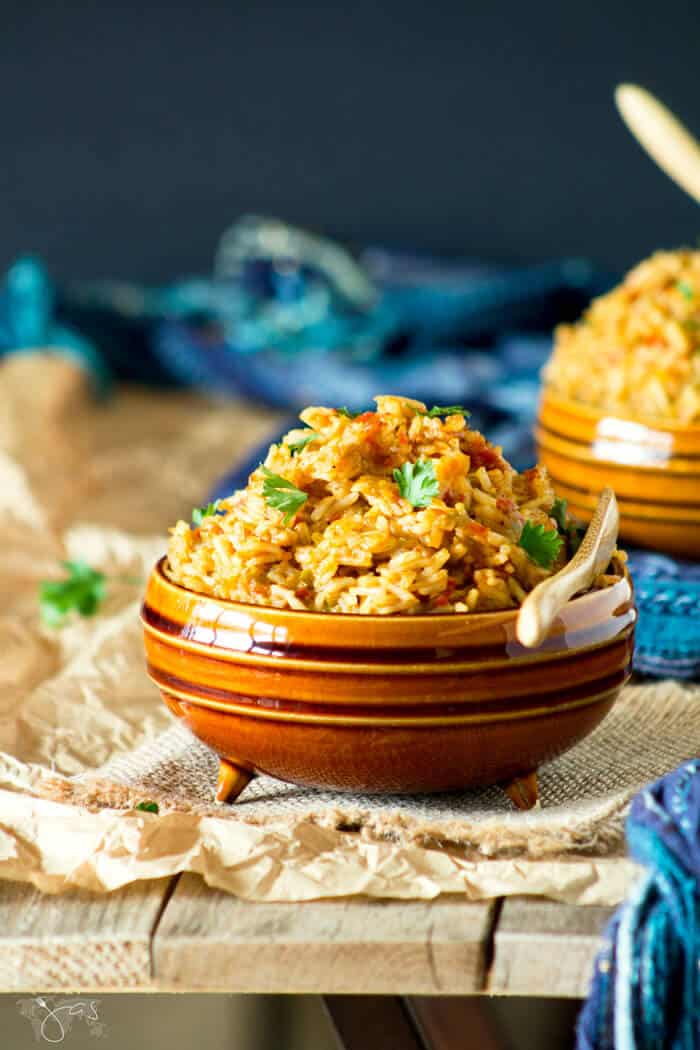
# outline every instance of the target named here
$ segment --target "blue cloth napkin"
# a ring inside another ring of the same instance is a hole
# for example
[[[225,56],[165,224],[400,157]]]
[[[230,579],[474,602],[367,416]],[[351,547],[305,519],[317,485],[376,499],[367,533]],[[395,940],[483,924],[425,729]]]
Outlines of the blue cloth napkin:
[[[700,1041],[700,762],[696,758],[643,790],[633,800],[627,822],[627,838],[631,856],[645,868],[643,878],[614,916],[604,936],[605,945],[596,962],[590,993],[579,1019],[576,1050],[697,1050]]]

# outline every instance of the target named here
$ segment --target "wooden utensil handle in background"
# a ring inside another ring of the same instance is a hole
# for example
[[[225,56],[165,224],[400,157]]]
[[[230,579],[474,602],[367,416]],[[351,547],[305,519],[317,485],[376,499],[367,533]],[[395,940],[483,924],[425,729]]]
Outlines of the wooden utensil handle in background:
[[[700,204],[700,143],[665,106],[644,88],[630,84],[623,84],[616,88],[615,99],[617,107],[629,130],[662,170]]]

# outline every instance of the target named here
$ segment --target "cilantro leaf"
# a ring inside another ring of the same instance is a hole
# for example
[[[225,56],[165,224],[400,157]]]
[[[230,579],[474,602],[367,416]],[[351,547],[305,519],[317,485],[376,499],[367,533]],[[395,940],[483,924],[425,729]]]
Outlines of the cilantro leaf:
[[[285,525],[289,524],[293,516],[308,499],[308,494],[297,488],[287,479],[270,471],[267,467],[262,464],[260,468],[264,476],[263,496],[270,507],[284,512],[283,521]]]
[[[533,525],[531,521],[526,521],[521,533],[518,544],[537,565],[545,569],[549,569],[557,558],[563,542],[557,531],[545,529],[543,524]]]
[[[687,301],[692,301],[694,297],[694,288],[686,281],[682,281],[677,282],[675,286],[678,291],[682,294]]]
[[[145,812],[159,813],[159,807],[157,802],[151,801],[143,801],[138,803],[134,809]]]
[[[419,413],[429,418],[433,418],[445,416],[446,417],[454,415],[462,415],[466,418],[469,418],[471,414],[469,410],[460,405],[453,405],[451,406],[434,406],[430,409]]]
[[[429,506],[433,498],[439,495],[439,485],[432,460],[424,460],[420,459],[415,463],[407,462],[400,468],[394,469],[393,476],[398,486],[400,495],[411,503],[415,508],[421,508]]]
[[[569,557],[573,557],[576,553],[581,544],[586,528],[568,517],[567,500],[556,498],[549,514],[557,523],[558,529],[562,537],[567,542]]]
[[[191,516],[193,524],[197,527],[201,525],[203,520],[207,517],[215,515],[219,509],[219,499],[214,502],[210,502],[206,506],[198,508],[193,508]]]
[[[336,409],[337,413],[349,419],[354,419],[362,413],[357,412],[353,412],[346,407],[348,406],[341,406]]]
[[[308,430],[303,436],[295,441],[287,442],[286,446],[289,450],[292,457],[297,453],[301,451],[313,440],[318,437],[318,433],[312,430]]]
[[[579,525],[573,522],[568,525],[566,534],[568,540],[570,557],[574,557],[580,546],[586,531],[585,526]]]
[[[94,614],[105,597],[106,589],[106,578],[103,573],[93,569],[82,561],[66,561],[61,564],[69,574],[66,579],[58,581],[41,581],[39,596],[41,617],[45,624],[52,627],[60,626],[69,612],[76,610],[80,615],[87,617]]]
[[[566,532],[568,524],[567,519],[567,501],[564,499],[556,498],[550,511],[550,515],[556,522],[560,531],[562,532]]]

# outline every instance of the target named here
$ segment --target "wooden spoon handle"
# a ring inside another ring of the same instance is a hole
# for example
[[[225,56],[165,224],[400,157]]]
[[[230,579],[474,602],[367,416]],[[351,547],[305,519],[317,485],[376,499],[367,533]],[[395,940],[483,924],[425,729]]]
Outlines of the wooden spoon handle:
[[[516,622],[516,636],[522,645],[534,648],[543,641],[556,617],[573,595],[590,587],[597,576],[605,570],[616,547],[619,524],[619,513],[613,489],[605,488],[601,494],[592,519],[576,554],[559,572],[538,584],[523,601]]]
[[[672,113],[647,90],[633,84],[622,84],[615,89],[615,100],[619,111],[628,128],[661,169],[700,204],[700,143],[677,119]]]

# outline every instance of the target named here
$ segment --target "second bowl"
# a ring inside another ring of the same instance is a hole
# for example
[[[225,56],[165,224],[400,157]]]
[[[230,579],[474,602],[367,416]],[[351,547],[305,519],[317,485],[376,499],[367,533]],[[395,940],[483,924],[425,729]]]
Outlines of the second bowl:
[[[684,425],[658,420],[626,419],[601,412],[583,404],[559,397],[544,389],[535,433],[540,461],[546,466],[558,495],[567,500],[570,513],[586,521],[590,519],[602,489],[609,486],[615,490],[620,512],[620,533],[623,539],[635,545],[693,558],[700,558],[700,425]]]

